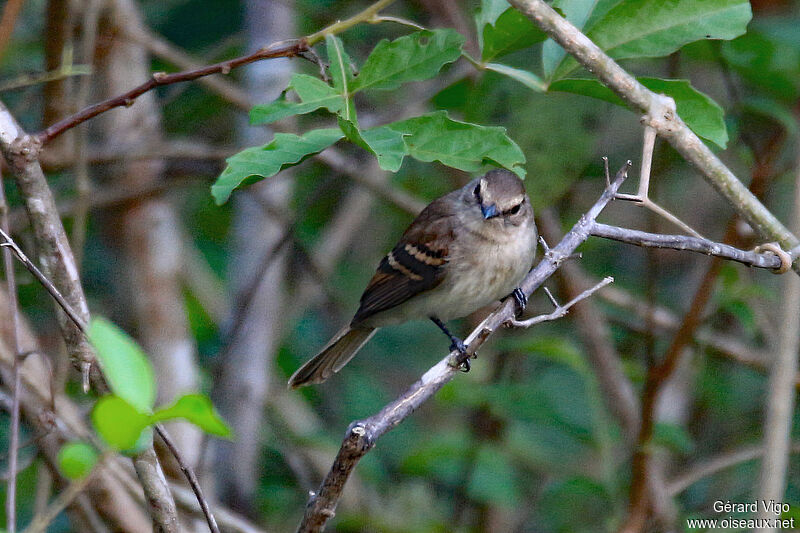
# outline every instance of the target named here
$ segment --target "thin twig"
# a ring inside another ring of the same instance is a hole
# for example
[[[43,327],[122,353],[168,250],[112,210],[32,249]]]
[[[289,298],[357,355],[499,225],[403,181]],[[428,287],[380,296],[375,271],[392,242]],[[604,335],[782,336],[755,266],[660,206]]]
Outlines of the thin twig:
[[[308,49],[308,42],[304,39],[294,41],[274,43],[251,54],[203,67],[195,70],[170,74],[159,72],[154,73],[151,79],[123,94],[89,106],[71,116],[61,120],[35,135],[38,141],[43,145],[68,130],[88,120],[113,108],[132,105],[139,96],[157,87],[194,80],[201,77],[219,73],[227,74],[233,69],[256,61],[284,57],[294,57]]]
[[[12,251],[17,258],[50,294],[62,309],[78,328],[86,335],[88,328],[86,323],[77,313],[61,294],[55,286],[27,256],[10,236],[4,230],[0,229],[0,236],[4,240],[0,243],[0,247]]]
[[[208,503],[203,494],[202,490],[193,470],[184,459],[181,453],[172,441],[164,427],[160,424],[157,424],[153,427],[177,461],[180,467],[191,487],[201,508],[210,529],[211,533],[220,533],[217,523]]]
[[[667,485],[667,492],[674,497],[701,480],[733,466],[762,457],[765,451],[763,446],[757,445],[730,452],[722,453],[715,457],[701,461],[685,469],[683,473],[676,475]],[[800,453],[800,441],[791,445],[790,452],[794,454]]]
[[[465,340],[468,347],[466,354],[453,351],[428,371],[398,398],[384,407],[380,412],[368,418],[351,424],[334,463],[316,493],[312,494],[297,532],[301,533],[321,531],[329,519],[333,516],[344,486],[359,460],[375,445],[377,439],[400,423],[430,398],[456,375],[466,358],[474,355],[477,349],[497,330],[514,317],[516,306],[513,298],[507,298],[500,307],[488,316]],[[528,296],[556,271],[564,260],[570,256],[577,247],[589,237],[589,230],[595,219],[615,196],[620,186],[627,176],[629,162],[618,171],[614,181],[603,193],[596,203],[581,218],[556,246],[548,250],[541,261],[522,281],[520,288]]]
[[[19,445],[20,402],[21,385],[20,356],[22,352],[20,330],[20,322],[16,283],[12,253],[8,247],[3,247],[3,258],[12,326],[12,343],[14,352],[12,386],[12,403],[10,413],[8,453],[8,477],[5,506],[6,518],[6,528],[9,533],[16,533],[16,477],[18,469],[17,460]],[[8,214],[8,205],[5,197],[4,182],[0,173],[0,232],[6,235],[5,231],[9,227]]]
[[[13,78],[0,81],[0,93],[13,90],[55,81],[59,81],[63,79],[75,76],[86,76],[92,73],[91,67],[84,65],[64,65],[55,70],[46,72],[22,74]]]
[[[75,212],[73,222],[71,242],[75,258],[76,267],[80,271],[82,266],[87,228],[87,219],[91,194],[91,183],[87,158],[88,138],[88,125],[82,125],[75,130],[75,142],[74,151],[76,155],[75,174],[75,187],[77,195]],[[80,46],[81,60],[89,63],[93,61],[100,9],[102,5],[102,0],[86,0],[83,7],[82,34]],[[91,78],[85,77],[79,80],[77,93],[75,100],[75,109],[81,109],[87,105],[91,91]]]
[[[564,317],[575,304],[591,296],[597,291],[613,282],[615,278],[608,276],[592,287],[584,291],[572,299],[567,304],[561,305],[556,303],[554,311],[548,314],[540,315],[524,320],[518,320],[514,317],[506,323],[514,327],[528,328],[543,322],[556,320]]]
[[[748,266],[773,270],[781,269],[782,264],[780,257],[772,252],[764,253],[742,250],[729,245],[691,236],[679,235],[662,235],[597,223],[590,229],[593,236],[605,238],[644,247],[681,250],[694,252],[738,262]]]

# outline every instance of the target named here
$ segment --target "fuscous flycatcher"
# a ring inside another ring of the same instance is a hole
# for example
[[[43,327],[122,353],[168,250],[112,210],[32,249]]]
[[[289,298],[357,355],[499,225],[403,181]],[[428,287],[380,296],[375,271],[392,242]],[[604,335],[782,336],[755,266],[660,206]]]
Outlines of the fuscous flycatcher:
[[[516,288],[533,264],[537,240],[533,210],[521,179],[507,170],[494,170],[458,189],[435,200],[424,209],[403,234],[399,242],[382,260],[360,299],[360,306],[350,323],[332,338],[322,350],[291,376],[289,386],[294,388],[324,381],[342,368],[381,327],[429,317],[452,341],[451,350],[466,351],[466,345],[449,332],[442,321],[465,316],[513,292],[521,307],[525,305],[524,294]]]

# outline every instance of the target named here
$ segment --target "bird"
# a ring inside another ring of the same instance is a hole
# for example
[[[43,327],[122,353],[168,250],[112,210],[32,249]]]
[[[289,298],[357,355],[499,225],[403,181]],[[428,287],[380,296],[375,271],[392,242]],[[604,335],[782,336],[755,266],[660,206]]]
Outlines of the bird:
[[[384,256],[360,298],[360,305],[349,324],[339,331],[317,354],[298,369],[290,378],[288,384],[292,389],[325,381],[349,362],[380,328],[426,318],[434,322],[451,341],[450,349],[465,354],[468,347],[445,326],[446,321],[465,316],[512,293],[520,311],[527,305],[527,297],[517,286],[533,265],[536,251],[537,235],[533,209],[521,178],[507,169],[494,170],[431,202],[413,221],[390,252]]]

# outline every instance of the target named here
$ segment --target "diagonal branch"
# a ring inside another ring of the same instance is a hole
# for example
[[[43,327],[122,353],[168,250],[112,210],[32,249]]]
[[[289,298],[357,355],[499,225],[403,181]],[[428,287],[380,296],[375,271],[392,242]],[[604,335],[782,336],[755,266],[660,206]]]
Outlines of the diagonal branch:
[[[359,460],[372,448],[381,436],[398,425],[429,399],[456,375],[465,359],[458,351],[453,351],[428,371],[398,398],[371,417],[352,423],[330,470],[321,484],[319,490],[311,495],[297,532],[321,532],[327,521],[333,516],[344,486]],[[528,297],[558,269],[562,262],[572,254],[576,248],[590,236],[590,230],[596,218],[614,197],[626,177],[630,165],[629,161],[618,171],[614,181],[608,186],[595,204],[581,218],[556,246],[546,252],[543,258],[521,283],[521,289]],[[508,298],[464,340],[468,347],[466,358],[473,354],[496,331],[514,317],[516,309],[513,298]]]
[[[688,161],[697,167],[709,183],[726,198],[736,211],[767,239],[778,241],[784,250],[795,248],[800,242],[741,182],[691,129],[689,129],[677,113],[673,99],[655,93],[646,88],[572,24],[562,17],[543,0],[509,0],[512,4],[535,23],[586,68],[634,109],[642,113],[644,124],[656,130],[657,134],[665,139]],[[794,260],[793,269],[800,274],[800,261]]]

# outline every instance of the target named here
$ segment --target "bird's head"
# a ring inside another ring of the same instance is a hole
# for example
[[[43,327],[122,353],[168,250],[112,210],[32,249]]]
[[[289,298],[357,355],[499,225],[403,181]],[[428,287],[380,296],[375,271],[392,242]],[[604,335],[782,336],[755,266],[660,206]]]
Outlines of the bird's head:
[[[489,223],[499,223],[505,225],[520,225],[532,216],[532,210],[522,181],[512,172],[500,169],[491,171],[479,179],[470,184],[472,199],[484,220]]]

